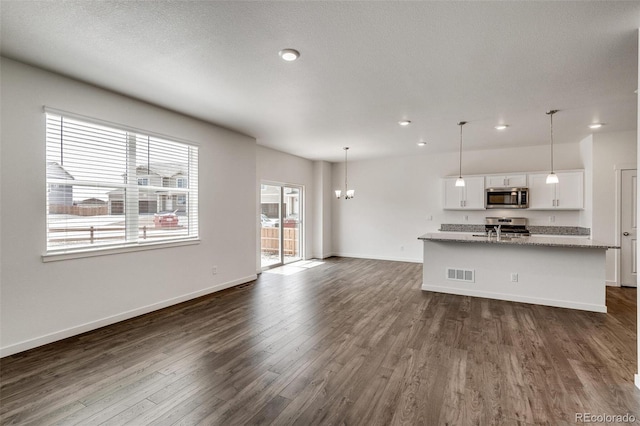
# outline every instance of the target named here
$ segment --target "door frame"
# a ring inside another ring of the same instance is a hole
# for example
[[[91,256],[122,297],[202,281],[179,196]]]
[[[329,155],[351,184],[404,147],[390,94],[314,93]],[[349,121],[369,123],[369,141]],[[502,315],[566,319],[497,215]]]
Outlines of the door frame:
[[[289,264],[284,262],[284,254],[283,227],[284,211],[285,207],[284,198],[284,188],[286,187],[299,189],[299,204],[300,214],[298,234],[300,255],[300,260],[306,260],[305,241],[305,234],[304,230],[306,221],[305,185],[268,180],[260,180],[258,188],[258,212],[257,216],[258,228],[257,248],[258,258],[258,273],[267,270]],[[269,266],[262,267],[261,256],[261,236],[260,232],[261,196],[261,185],[276,186],[280,187],[280,213],[279,234],[280,262]]]
[[[615,175],[615,198],[615,236],[614,243],[619,246],[621,246],[621,237],[622,193],[622,172],[625,170],[637,170],[637,163],[623,163],[614,165]],[[606,285],[621,287],[621,250],[612,250],[609,252],[613,252],[615,268],[615,277],[614,281],[607,281]]]

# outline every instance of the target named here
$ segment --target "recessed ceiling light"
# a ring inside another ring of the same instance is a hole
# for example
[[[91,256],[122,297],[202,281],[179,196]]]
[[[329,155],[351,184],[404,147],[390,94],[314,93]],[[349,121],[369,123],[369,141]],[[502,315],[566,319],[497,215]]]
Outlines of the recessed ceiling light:
[[[284,49],[279,52],[279,56],[285,61],[292,62],[290,61],[295,61],[300,55],[300,54],[297,50],[293,49]]]
[[[502,125],[496,125],[494,128],[497,130],[505,130],[508,126],[509,128],[509,126],[505,124],[500,124]]]
[[[603,123],[594,123],[589,125],[589,128],[593,129],[597,129],[602,127],[603,125]]]
[[[426,143],[428,142],[422,141],[420,141],[416,144],[421,147],[422,147],[428,144]]]
[[[407,126],[412,123],[411,122],[410,120],[402,120],[398,122],[399,125],[403,126]]]

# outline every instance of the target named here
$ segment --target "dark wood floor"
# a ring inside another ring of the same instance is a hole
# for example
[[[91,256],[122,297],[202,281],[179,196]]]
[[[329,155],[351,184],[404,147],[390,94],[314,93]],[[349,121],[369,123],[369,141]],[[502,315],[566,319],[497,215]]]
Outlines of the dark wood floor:
[[[340,258],[331,258],[319,266],[289,275],[263,273],[257,281],[3,359],[1,363],[1,424],[159,425],[322,424],[373,425],[402,424],[417,425],[572,424],[576,413],[640,415],[640,393],[632,383],[636,368],[636,289],[612,288],[607,291],[608,314],[602,314],[459,296],[421,292],[421,264]]]

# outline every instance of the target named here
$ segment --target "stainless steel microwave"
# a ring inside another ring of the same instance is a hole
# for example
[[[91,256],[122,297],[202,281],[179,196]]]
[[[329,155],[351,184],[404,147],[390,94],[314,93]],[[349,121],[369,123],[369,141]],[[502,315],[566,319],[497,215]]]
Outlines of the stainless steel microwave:
[[[490,209],[519,209],[528,208],[528,188],[487,188],[485,191],[485,208]]]

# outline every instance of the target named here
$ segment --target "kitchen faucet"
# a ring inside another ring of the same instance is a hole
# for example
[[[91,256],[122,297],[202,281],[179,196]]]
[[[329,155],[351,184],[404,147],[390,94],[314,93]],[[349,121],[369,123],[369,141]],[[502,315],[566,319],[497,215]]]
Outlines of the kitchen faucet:
[[[497,225],[499,226],[494,226],[494,231],[495,229],[497,241],[500,241],[501,233],[501,224]]]

